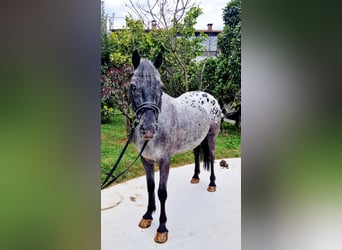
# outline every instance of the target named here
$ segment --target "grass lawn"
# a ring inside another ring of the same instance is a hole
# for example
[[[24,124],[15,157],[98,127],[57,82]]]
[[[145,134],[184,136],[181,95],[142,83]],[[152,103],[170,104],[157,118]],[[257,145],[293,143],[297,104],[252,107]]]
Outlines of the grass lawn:
[[[113,121],[109,124],[101,124],[101,183],[106,176],[105,173],[110,171],[110,170],[117,159],[127,140],[127,136],[125,130],[124,119],[123,115],[114,115]],[[240,140],[240,130],[233,125],[224,121],[223,126],[224,133],[220,133],[217,140],[216,151],[216,159],[224,158],[241,157]],[[132,163],[138,154],[133,142],[128,147],[114,175],[119,173]],[[145,174],[140,158],[133,167],[124,175],[117,180],[116,183],[127,181],[127,180],[141,176]],[[194,159],[192,151],[190,151],[185,153],[173,156],[171,159],[171,167],[175,167],[193,163]],[[156,165],[156,170],[159,170]]]

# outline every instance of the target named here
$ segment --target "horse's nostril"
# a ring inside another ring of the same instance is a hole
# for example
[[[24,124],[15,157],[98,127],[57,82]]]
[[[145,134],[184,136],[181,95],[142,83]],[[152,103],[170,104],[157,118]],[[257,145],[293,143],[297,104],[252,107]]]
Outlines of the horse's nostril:
[[[139,128],[140,133],[142,137],[146,139],[146,138],[150,139],[154,138],[156,133],[158,129],[158,125],[157,127],[156,124],[148,124],[143,125],[141,124]]]

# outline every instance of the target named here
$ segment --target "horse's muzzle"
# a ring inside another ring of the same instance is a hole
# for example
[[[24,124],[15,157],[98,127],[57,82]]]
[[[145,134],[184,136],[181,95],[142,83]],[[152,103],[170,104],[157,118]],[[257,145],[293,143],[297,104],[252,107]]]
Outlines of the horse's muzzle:
[[[152,139],[154,138],[158,129],[158,128],[157,124],[152,124],[147,126],[142,124],[139,129],[140,131],[141,137],[144,139],[148,139],[146,140]]]

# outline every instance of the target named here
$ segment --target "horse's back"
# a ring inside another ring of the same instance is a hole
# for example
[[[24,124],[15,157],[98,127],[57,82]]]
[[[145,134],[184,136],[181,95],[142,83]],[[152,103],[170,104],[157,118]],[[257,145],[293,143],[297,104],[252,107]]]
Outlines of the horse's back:
[[[208,93],[200,91],[193,91],[191,92],[187,92],[178,97],[178,98],[182,105],[187,106],[189,106],[194,109],[205,109],[208,114],[209,118],[210,116],[211,123],[220,123],[221,119],[221,109],[219,105],[217,100],[211,95]]]

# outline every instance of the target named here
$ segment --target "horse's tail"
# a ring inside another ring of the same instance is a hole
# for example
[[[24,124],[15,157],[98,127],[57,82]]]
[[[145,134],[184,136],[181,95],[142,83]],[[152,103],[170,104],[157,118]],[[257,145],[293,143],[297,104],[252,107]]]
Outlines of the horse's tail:
[[[202,142],[200,145],[201,151],[201,155],[203,159],[203,166],[205,170],[209,171],[210,169],[210,163],[211,159],[210,158],[210,150],[208,140],[207,136]]]

